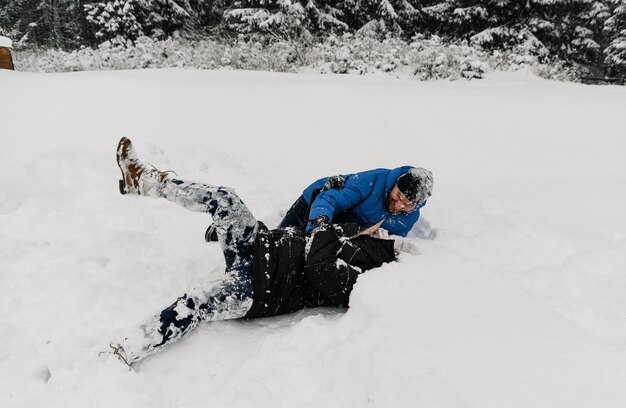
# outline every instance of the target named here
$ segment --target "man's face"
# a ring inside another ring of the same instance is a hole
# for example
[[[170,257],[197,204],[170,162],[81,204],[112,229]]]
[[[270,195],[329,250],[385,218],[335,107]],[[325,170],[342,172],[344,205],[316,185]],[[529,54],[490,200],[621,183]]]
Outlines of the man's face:
[[[401,191],[399,190],[397,186],[394,186],[392,190],[390,191],[387,202],[387,209],[389,213],[393,214],[406,213],[411,211],[415,209],[415,205],[411,204]]]

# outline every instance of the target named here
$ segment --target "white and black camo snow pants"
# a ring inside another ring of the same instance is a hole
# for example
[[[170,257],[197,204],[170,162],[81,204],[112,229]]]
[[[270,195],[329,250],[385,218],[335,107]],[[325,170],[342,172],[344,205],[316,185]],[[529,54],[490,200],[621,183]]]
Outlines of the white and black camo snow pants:
[[[136,362],[178,340],[203,321],[234,319],[243,317],[252,306],[253,284],[253,266],[254,244],[257,228],[257,221],[245,204],[230,188],[213,186],[167,178],[161,184],[159,188],[160,196],[192,211],[209,213],[212,217],[226,261],[226,276],[207,289],[194,289],[183,295],[175,302],[141,326],[140,331],[127,338],[121,343],[129,363]]]

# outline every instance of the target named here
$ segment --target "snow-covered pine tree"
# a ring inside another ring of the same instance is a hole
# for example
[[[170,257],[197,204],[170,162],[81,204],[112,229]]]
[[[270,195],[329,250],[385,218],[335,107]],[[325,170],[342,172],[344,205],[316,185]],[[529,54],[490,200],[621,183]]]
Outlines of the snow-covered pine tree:
[[[47,38],[47,45],[57,48],[59,48],[63,46],[62,22],[64,19],[65,14],[63,9],[68,5],[63,3],[63,1],[51,0],[41,0],[37,6],[37,10],[39,17],[37,24],[40,30],[44,30],[48,33]]]
[[[142,35],[147,35],[154,38],[166,38],[183,27],[186,20],[192,16],[188,10],[192,8],[187,0],[178,0],[180,4],[173,0],[106,0],[108,1],[89,4],[84,5],[87,14],[86,19],[97,28],[96,35],[100,42],[109,41],[116,44],[125,44],[129,41],[132,42]]]
[[[422,9],[425,14],[436,22],[438,34],[450,39],[463,39],[487,49],[504,49],[541,56],[553,55],[578,62],[593,63],[599,60],[602,46],[605,42],[602,32],[603,21],[608,17],[607,0],[488,0],[484,1],[466,0],[443,0]]]
[[[420,8],[423,15],[429,20],[434,28],[433,33],[447,39],[468,39],[473,35],[478,33],[486,29],[499,25],[500,18],[490,13],[488,2],[482,2],[463,0],[439,0]]]
[[[579,3],[580,13],[574,14],[571,8],[568,10],[575,25],[571,31],[572,58],[579,62],[594,64],[602,61],[602,53],[608,42],[608,38],[604,32],[604,23],[610,15],[610,11],[608,6],[605,1],[586,0]]]
[[[469,0],[444,0],[424,8],[424,13],[430,18],[435,20],[438,30],[445,38],[454,39],[465,39],[469,43],[475,44],[487,49],[503,49],[543,56],[547,55],[548,51],[532,30],[531,19],[536,18],[533,0],[522,1],[514,0],[487,0],[483,1]]]
[[[601,58],[602,45],[605,41],[602,32],[603,22],[608,16],[608,9],[604,1],[590,0],[532,0],[534,8],[533,17],[530,21],[531,29],[535,34],[555,56],[585,64],[598,62]]]
[[[232,0],[189,0],[189,10],[192,17],[195,17],[197,28],[200,29],[214,28],[222,22],[224,12],[229,5],[232,4]]]
[[[151,37],[161,39],[166,38],[182,28],[187,20],[191,17],[191,7],[188,0],[144,0],[147,4],[147,28],[148,32]]]
[[[286,39],[300,38],[309,34],[306,26],[307,14],[303,5],[297,1],[287,0],[241,0],[233,3],[233,7],[226,11],[224,15],[226,21],[231,29],[241,33],[263,33]]]
[[[432,0],[428,1],[421,1],[418,7],[418,9],[420,16],[423,21],[418,30],[420,34],[433,34],[438,36],[443,39],[448,40],[456,38],[456,33],[452,32],[452,25],[450,17],[455,7],[455,3],[447,0]]]
[[[327,34],[337,32],[343,32],[349,30],[349,26],[343,21],[344,11],[337,7],[340,2],[324,0],[308,0],[305,7],[308,19],[307,23],[311,32]]]
[[[77,5],[78,0],[0,0],[0,24],[7,35],[14,39],[16,46],[33,44],[59,48],[69,48],[80,44],[84,37],[81,32],[84,28],[81,23],[83,18],[81,9]]]
[[[325,0],[238,0],[223,14],[230,28],[241,33],[262,33],[286,39],[309,38],[311,34],[328,34],[332,32],[342,32],[348,30],[348,26],[342,19],[344,12],[333,4],[337,2]]]
[[[611,71],[609,75],[626,75],[626,0],[614,0],[613,9],[611,15],[605,22],[605,30],[610,34],[610,44],[605,50],[605,62]]]
[[[345,0],[341,1],[319,0],[237,0],[225,14],[229,26],[239,32],[261,32],[280,33],[299,36],[310,33],[324,35],[351,30],[371,31],[381,34],[392,33],[409,37],[425,27],[419,24],[423,15],[419,9],[424,1],[414,0]]]
[[[415,0],[358,0],[356,1],[348,0],[338,3],[337,7],[343,10],[344,21],[352,28],[364,33],[367,32],[383,35],[388,33],[403,36],[408,38],[423,29],[421,8],[423,1]]]
[[[95,35],[99,42],[109,41],[114,44],[126,45],[128,41],[133,41],[144,34],[144,27],[146,19],[146,3],[142,0],[111,0],[104,2],[99,2],[83,5],[87,14],[86,19],[96,27],[96,31]]]
[[[38,0],[0,0],[0,26],[3,30],[3,34],[13,39],[17,45],[20,41],[25,42],[29,39],[36,39],[36,33],[29,35],[34,29],[34,25],[38,19],[38,13],[36,12]]]

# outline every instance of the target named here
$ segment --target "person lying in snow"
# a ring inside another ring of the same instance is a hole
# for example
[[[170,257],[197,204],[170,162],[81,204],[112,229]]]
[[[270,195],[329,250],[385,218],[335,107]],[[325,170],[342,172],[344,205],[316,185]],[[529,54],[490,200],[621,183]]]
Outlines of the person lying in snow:
[[[316,226],[319,218],[338,223],[345,222],[353,222],[361,226],[368,226],[382,221],[380,233],[387,233],[405,237],[420,217],[420,210],[426,203],[427,198],[431,196],[433,184],[433,175],[428,169],[406,166],[393,169],[377,169],[353,174],[327,177],[316,181],[306,188],[303,193],[288,211],[278,228],[297,227],[309,232]]]
[[[225,277],[208,288],[195,289],[182,296],[119,343],[111,344],[114,354],[129,366],[175,342],[203,321],[273,316],[319,306],[347,306],[350,294],[358,276],[365,271],[396,260],[398,252],[417,253],[415,246],[405,239],[380,239],[370,236],[378,226],[361,231],[355,224],[332,225],[322,221],[308,237],[301,230],[294,228],[270,230],[255,218],[247,207],[231,188],[212,186],[173,178],[169,173],[146,167],[138,158],[130,140],[122,137],[117,147],[117,161],[122,173],[120,193],[167,199],[191,211],[205,212],[211,215],[225,257],[226,269]]]

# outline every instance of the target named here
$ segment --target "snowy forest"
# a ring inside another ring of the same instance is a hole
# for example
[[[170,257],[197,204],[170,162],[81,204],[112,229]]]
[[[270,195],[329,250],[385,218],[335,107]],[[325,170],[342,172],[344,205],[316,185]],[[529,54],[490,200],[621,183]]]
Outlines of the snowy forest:
[[[505,53],[514,55],[518,64],[521,56],[542,63],[558,64],[560,70],[574,70],[577,74],[618,76],[626,74],[626,0],[485,0],[342,0],[113,0],[104,2],[79,0],[0,0],[0,34],[13,39],[16,49],[37,50],[39,57],[44,49],[66,52],[116,48],[128,52],[139,44],[158,48],[156,55],[169,54],[162,41],[184,41],[188,48],[203,48],[203,41],[212,41],[212,46],[238,44],[240,54],[260,48],[274,54],[281,54],[275,48],[279,43],[285,48],[284,67],[280,61],[264,61],[267,70],[287,71],[289,66],[310,64],[312,48],[318,56],[336,46],[355,54],[354,48],[363,48],[362,44],[355,44],[355,38],[369,38],[368,52],[375,48],[387,50],[377,63],[384,70],[393,70],[399,63],[389,56],[388,50],[410,50],[434,44],[439,47],[457,46],[460,52],[477,54],[469,58],[471,67],[459,68],[467,77],[480,76],[480,61]],[[364,69],[335,55],[330,71],[339,72]],[[222,51],[219,58],[208,60],[202,68],[233,63],[233,58]],[[251,62],[239,59],[240,68],[256,68]],[[144,61],[142,68],[152,66]]]

